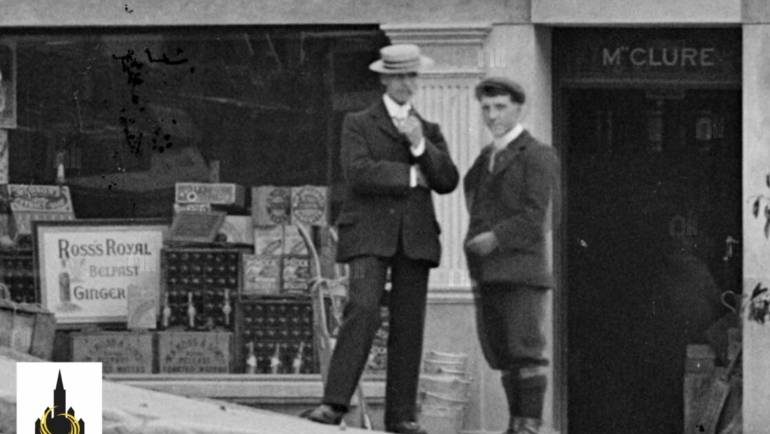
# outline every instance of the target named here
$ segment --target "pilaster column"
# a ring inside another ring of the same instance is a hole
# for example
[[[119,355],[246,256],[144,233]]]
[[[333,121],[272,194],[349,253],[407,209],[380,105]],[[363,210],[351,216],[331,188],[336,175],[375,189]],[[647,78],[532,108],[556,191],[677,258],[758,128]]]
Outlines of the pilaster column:
[[[449,25],[424,25],[392,24],[381,26],[393,44],[402,43],[416,43],[424,54],[434,59],[436,63],[432,69],[421,75],[420,86],[414,102],[419,112],[428,120],[438,122],[449,146],[449,151],[461,174],[466,173],[481,147],[483,128],[472,90],[485,71],[485,45],[491,26],[487,24]],[[434,292],[445,291],[445,296],[452,292],[467,291],[470,286],[462,245],[468,221],[461,185],[452,194],[440,196],[434,195],[438,221],[442,228],[441,240],[443,251],[440,266],[431,272],[430,289]]]
[[[764,211],[770,204],[770,140],[770,58],[766,55],[770,47],[770,23],[743,26],[743,158],[743,291],[744,297],[750,298],[757,284],[766,289],[770,286],[770,240],[764,228],[768,221]],[[766,432],[770,423],[770,414],[767,410],[767,404],[770,400],[770,340],[770,323],[747,318],[748,306],[743,312],[743,431],[747,434],[758,434]],[[754,204],[759,199],[758,217],[754,216]],[[757,298],[767,300],[767,292]],[[750,301],[745,299],[744,304],[751,305]]]

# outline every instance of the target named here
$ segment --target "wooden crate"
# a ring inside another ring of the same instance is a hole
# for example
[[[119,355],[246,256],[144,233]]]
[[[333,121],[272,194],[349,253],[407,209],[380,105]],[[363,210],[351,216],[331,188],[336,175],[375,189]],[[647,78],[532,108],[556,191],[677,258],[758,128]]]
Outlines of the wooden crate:
[[[152,373],[154,356],[153,345],[153,333],[145,332],[113,332],[100,331],[96,332],[76,332],[71,335],[71,346],[72,361],[79,362],[102,362],[103,373],[107,374],[112,373]]]
[[[319,373],[317,357],[314,350],[313,327],[313,312],[310,299],[306,297],[282,298],[241,299],[236,309],[236,328],[235,337],[234,368],[236,372],[248,372],[246,360],[249,356],[249,344],[253,345],[257,365],[254,373],[272,373],[275,355],[280,363],[276,373],[294,373],[294,361],[302,348],[300,373]]]
[[[0,346],[10,347],[18,351],[28,353],[40,358],[49,360],[52,356],[56,326],[55,316],[47,310],[37,305],[17,303],[0,297]]]
[[[210,330],[216,327],[232,330],[235,301],[241,291],[239,279],[242,266],[241,254],[251,249],[244,248],[212,247],[208,248],[175,247],[162,249],[162,278],[159,321],[158,329],[181,328],[189,330]],[[188,313],[190,298],[195,309],[194,321],[191,328]],[[225,305],[229,305],[229,314],[225,314]],[[167,327],[164,320],[164,315],[168,315]]]
[[[157,333],[158,372],[163,373],[230,373],[232,332],[182,332],[166,331]]]
[[[10,250],[0,250],[0,281],[8,288],[11,301],[19,303],[38,303],[38,298],[36,294],[34,281],[33,252],[31,249],[14,249]]]

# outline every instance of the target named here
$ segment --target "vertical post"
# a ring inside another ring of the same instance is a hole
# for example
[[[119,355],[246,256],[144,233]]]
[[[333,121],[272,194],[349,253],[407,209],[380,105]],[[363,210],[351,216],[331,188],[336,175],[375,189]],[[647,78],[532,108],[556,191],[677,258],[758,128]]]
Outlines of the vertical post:
[[[770,288],[770,240],[764,233],[767,222],[765,207],[770,205],[770,188],[767,183],[770,172],[770,116],[770,63],[766,54],[770,48],[770,25],[766,24],[743,25],[743,49],[742,53],[743,75],[743,157],[743,292],[745,297],[750,297],[756,285]],[[743,312],[743,432],[747,434],[759,434],[765,432],[770,424],[770,414],[767,410],[767,404],[770,400],[770,347],[770,322],[761,323],[747,318],[747,312]],[[760,198],[759,214],[755,218],[752,206]]]

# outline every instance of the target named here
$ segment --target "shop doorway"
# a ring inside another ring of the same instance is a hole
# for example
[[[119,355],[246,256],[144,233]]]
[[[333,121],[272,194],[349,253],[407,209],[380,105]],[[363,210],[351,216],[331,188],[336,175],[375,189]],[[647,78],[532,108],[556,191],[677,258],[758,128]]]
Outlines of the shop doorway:
[[[741,291],[741,255],[735,241],[741,239],[741,103],[739,90],[696,88],[682,89],[645,87],[637,88],[579,88],[563,90],[567,197],[567,263],[568,417],[570,434],[613,432],[638,433],[680,433],[683,429],[683,378],[687,344],[709,343],[704,332],[727,311],[720,301],[721,291]]]

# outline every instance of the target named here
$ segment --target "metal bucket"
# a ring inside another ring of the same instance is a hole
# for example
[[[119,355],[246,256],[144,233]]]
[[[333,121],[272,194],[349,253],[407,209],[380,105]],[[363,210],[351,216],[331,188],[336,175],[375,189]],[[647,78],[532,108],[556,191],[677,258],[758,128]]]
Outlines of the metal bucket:
[[[439,361],[454,362],[462,362],[463,364],[468,360],[468,355],[464,353],[454,353],[442,352],[435,350],[429,350],[426,356],[426,358]]]
[[[459,377],[465,377],[466,372],[465,361],[456,361],[439,360],[426,357],[423,362],[423,372],[429,374],[444,374],[453,375]]]
[[[468,393],[470,386],[471,380],[452,375],[420,375],[420,390],[456,400],[464,400],[468,398]]]
[[[464,408],[435,406],[423,405],[419,417],[419,422],[421,426],[431,433],[454,434],[460,432],[463,423],[464,413]]]
[[[422,390],[420,393],[421,397],[421,405],[428,407],[437,407],[458,408],[462,409],[469,402],[467,398],[457,398]]]

